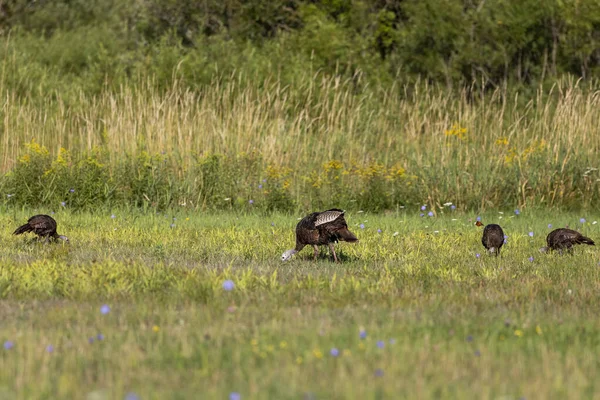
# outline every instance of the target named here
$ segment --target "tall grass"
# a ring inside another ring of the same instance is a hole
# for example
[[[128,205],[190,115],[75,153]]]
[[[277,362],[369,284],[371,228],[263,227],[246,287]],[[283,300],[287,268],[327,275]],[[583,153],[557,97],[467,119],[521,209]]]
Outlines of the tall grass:
[[[260,160],[258,168],[264,172],[268,166],[287,171],[289,179],[285,189],[298,206],[311,190],[329,188],[324,202],[335,201],[332,182],[319,180],[327,171],[326,163],[335,160],[341,162],[339,183],[353,188],[345,201],[357,200],[361,190],[373,190],[364,180],[348,181],[353,176],[372,178],[374,174],[389,177],[389,169],[395,167],[413,185],[411,190],[378,208],[388,208],[402,204],[425,201],[433,204],[453,201],[466,208],[517,205],[532,205],[562,207],[586,207],[598,205],[598,165],[596,156],[600,147],[600,92],[580,87],[573,81],[561,81],[549,92],[540,91],[535,99],[526,101],[501,90],[475,97],[469,89],[459,92],[437,88],[423,83],[407,88],[371,88],[356,94],[354,81],[314,75],[314,79],[300,80],[296,86],[282,86],[274,79],[249,85],[246,79],[228,79],[225,84],[216,79],[213,84],[195,91],[180,88],[176,81],[166,92],[155,89],[151,82],[144,86],[124,87],[117,93],[107,91],[95,96],[81,94],[77,101],[62,99],[59,93],[47,97],[43,104],[13,92],[2,91],[2,134],[0,154],[0,167],[5,173],[16,167],[24,145],[34,139],[55,155],[63,146],[78,160],[95,148],[106,149],[108,174],[114,174],[126,154],[133,160],[142,151],[151,155],[165,154],[174,180],[195,179],[188,175],[201,157],[222,153],[232,163],[241,154],[253,154]],[[381,195],[395,197],[384,190]]]

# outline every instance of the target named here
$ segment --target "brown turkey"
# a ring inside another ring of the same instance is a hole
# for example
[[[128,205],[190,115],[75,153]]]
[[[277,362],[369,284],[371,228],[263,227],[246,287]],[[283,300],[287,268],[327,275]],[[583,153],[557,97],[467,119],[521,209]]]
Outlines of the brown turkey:
[[[560,228],[554,230],[548,234],[546,240],[548,246],[540,248],[540,251],[545,253],[549,250],[558,250],[561,255],[564,249],[571,252],[574,245],[579,244],[595,245],[594,241],[591,239],[574,230],[566,228]]]
[[[482,244],[490,254],[494,254],[496,256],[500,255],[500,250],[504,243],[504,233],[501,227],[497,224],[487,224],[484,229],[482,239]],[[479,221],[475,224],[478,226],[483,226],[483,224]]]
[[[57,228],[57,223],[53,218],[47,215],[36,215],[28,219],[26,224],[22,225],[13,232],[14,235],[18,235],[29,232],[32,232],[39,236],[39,239],[45,239],[46,244],[50,238],[55,239],[60,239],[69,242],[69,240],[66,236],[58,234],[56,230]]]
[[[282,255],[282,260],[287,261],[296,253],[300,251],[307,245],[312,245],[314,249],[314,259],[316,260],[319,252],[318,245],[328,245],[333,255],[334,261],[338,263],[338,259],[334,249],[333,243],[340,241],[357,242],[358,238],[350,231],[344,218],[344,211],[339,209],[331,209],[326,211],[313,213],[303,218],[296,226],[296,248],[285,251]]]

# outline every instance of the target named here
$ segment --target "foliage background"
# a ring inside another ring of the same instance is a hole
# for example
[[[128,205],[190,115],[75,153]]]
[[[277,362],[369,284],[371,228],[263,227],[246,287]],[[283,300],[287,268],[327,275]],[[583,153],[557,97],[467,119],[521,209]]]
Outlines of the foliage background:
[[[166,208],[183,205],[201,209],[302,210],[334,204],[349,208],[379,211],[425,202],[434,205],[453,202],[463,209],[528,207],[585,208],[598,206],[597,153],[599,148],[598,79],[600,68],[600,4],[595,1],[448,1],[436,0],[372,1],[216,0],[196,1],[147,0],[123,3],[110,0],[80,1],[35,1],[13,0],[0,3],[0,117],[0,169],[6,174],[0,180],[4,204],[85,208],[122,206]]]

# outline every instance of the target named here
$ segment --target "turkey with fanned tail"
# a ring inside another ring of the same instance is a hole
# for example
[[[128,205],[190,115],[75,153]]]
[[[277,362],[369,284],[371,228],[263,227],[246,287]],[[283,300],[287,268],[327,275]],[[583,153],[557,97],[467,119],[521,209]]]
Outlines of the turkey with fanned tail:
[[[300,220],[296,227],[296,248],[285,251],[281,257],[283,261],[287,261],[296,253],[300,251],[307,245],[312,245],[314,249],[314,259],[316,260],[319,252],[318,245],[328,245],[332,253],[335,262],[339,261],[335,252],[334,243],[340,241],[352,242],[357,242],[358,238],[349,230],[344,217],[344,211],[340,209],[331,209],[326,211],[313,213]]]
[[[39,236],[39,239],[45,239],[46,244],[50,238],[63,240],[69,243],[69,240],[66,236],[57,234],[57,223],[53,218],[47,215],[36,215],[29,218],[26,224],[22,225],[13,232],[14,235],[18,235],[29,232],[32,232]]]
[[[564,249],[571,252],[574,245],[579,244],[595,245],[595,242],[591,239],[574,230],[566,228],[560,228],[554,230],[548,234],[546,240],[547,246],[540,249],[541,252],[545,253],[549,250],[557,250],[561,255]]]

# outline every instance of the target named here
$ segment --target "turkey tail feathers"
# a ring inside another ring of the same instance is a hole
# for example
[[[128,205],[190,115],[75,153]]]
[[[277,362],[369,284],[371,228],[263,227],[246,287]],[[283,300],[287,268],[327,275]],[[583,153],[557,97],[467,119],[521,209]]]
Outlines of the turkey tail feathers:
[[[346,228],[343,228],[338,231],[339,237],[340,235],[341,240],[352,243],[353,242],[358,242],[359,239],[351,232]]]
[[[315,226],[319,226],[328,223],[332,222],[338,219],[339,217],[344,215],[343,211],[339,209],[332,209],[319,213],[317,216],[315,222]]]
[[[591,239],[587,237],[583,236],[580,241],[581,244],[594,245],[595,245],[595,242]]]
[[[32,231],[32,229],[29,224],[24,224],[18,228],[12,233],[15,235],[17,235]]]

